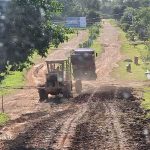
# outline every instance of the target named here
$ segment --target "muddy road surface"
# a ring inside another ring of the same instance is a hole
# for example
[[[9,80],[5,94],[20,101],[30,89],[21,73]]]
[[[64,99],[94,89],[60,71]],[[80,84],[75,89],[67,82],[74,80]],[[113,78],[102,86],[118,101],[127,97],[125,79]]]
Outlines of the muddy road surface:
[[[144,134],[144,130],[146,130],[146,124],[142,118],[144,113],[140,106],[139,100],[132,96],[126,100],[118,95],[120,89],[111,88],[103,90],[98,91],[93,94],[85,93],[71,100],[72,105],[68,109],[57,112],[51,114],[47,113],[39,115],[39,117],[35,116],[35,114],[30,116],[32,121],[26,127],[24,131],[17,136],[12,140],[5,140],[3,149],[10,150],[66,150],[75,150],[79,149],[84,150],[93,150],[91,149],[100,150],[148,150],[149,148]],[[28,118],[20,120],[22,123],[29,120]],[[127,90],[122,89],[121,92],[126,92]]]
[[[0,142],[2,150],[77,150],[75,149],[84,150],[149,150],[149,134],[146,123],[143,119],[144,113],[140,106],[140,101],[133,94],[132,88],[123,88],[122,83],[113,79],[110,75],[112,70],[122,58],[120,51],[120,43],[118,39],[119,34],[116,28],[106,21],[103,23],[103,31],[101,37],[101,42],[104,47],[104,52],[97,58],[96,62],[98,79],[96,81],[83,83],[84,90],[82,94],[71,99],[55,98],[50,98],[47,102],[39,104],[37,91],[35,90],[22,91],[22,92],[12,96],[7,103],[9,107],[8,113],[15,117],[5,127],[1,128],[0,136],[1,142]],[[27,78],[29,82],[29,85],[35,85],[39,82],[43,82],[43,76],[45,73],[45,65],[41,63],[33,67],[28,73]],[[61,56],[68,55],[69,51],[68,48],[73,46],[75,42],[75,48],[87,34],[84,30],[77,38],[71,40],[70,44],[63,44],[64,51],[57,51],[50,55],[49,58],[59,55]],[[111,86],[111,84],[115,84],[118,86]],[[123,86],[129,86],[127,84]]]
[[[90,149],[99,150],[140,150],[140,149],[144,150],[148,150],[150,147],[146,144],[146,140],[143,133],[144,133],[144,125],[145,125],[142,119],[143,111],[139,108],[139,103],[135,101],[137,100],[132,101],[131,99],[126,100],[124,99],[119,99],[116,97],[114,97],[109,93],[110,91],[105,95],[107,93],[97,93],[91,97],[88,107],[89,107],[89,109],[84,115],[79,124],[77,125],[75,134],[73,138],[71,147],[69,148],[70,150],[85,149],[92,150]]]

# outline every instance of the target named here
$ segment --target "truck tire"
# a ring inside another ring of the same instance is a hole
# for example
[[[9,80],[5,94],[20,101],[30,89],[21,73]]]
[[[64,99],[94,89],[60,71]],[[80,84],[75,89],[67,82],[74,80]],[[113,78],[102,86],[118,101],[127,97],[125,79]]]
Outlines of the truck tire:
[[[43,101],[48,99],[48,95],[45,90],[46,89],[39,89],[39,97],[40,97],[39,101],[42,102],[43,102]]]
[[[77,94],[81,94],[82,90],[82,84],[81,80],[77,80],[75,83],[75,89]]]

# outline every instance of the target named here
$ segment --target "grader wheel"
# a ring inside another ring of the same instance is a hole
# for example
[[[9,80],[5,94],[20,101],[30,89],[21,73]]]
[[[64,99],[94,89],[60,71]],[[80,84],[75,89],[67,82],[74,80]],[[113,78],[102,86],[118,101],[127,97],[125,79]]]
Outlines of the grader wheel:
[[[80,94],[82,91],[82,84],[81,80],[77,80],[75,83],[75,89],[77,94]]]
[[[39,89],[38,93],[39,91],[39,97],[40,97],[39,101],[42,102],[43,102],[43,101],[48,99],[48,95],[45,90],[46,89]]]

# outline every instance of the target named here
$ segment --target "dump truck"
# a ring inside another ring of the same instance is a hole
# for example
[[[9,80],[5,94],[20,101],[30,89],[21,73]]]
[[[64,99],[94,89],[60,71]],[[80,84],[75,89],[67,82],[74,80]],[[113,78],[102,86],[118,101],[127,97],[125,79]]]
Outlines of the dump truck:
[[[93,49],[87,48],[79,48],[77,49],[72,51],[71,57],[71,61],[73,70],[73,76],[75,80],[96,80],[97,77],[96,72],[95,58],[97,55]]]
[[[92,49],[88,48],[80,48],[73,50],[71,54],[71,63],[72,65],[73,75],[75,82],[75,88],[77,93],[80,94],[82,90],[82,81],[96,80],[97,77],[96,72],[95,58],[97,57],[97,53]]]

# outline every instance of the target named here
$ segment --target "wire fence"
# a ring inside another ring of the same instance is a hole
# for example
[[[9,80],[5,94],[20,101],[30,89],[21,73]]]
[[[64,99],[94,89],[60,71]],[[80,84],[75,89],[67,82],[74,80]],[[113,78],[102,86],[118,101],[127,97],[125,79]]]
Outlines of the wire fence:
[[[12,87],[8,86],[2,87],[0,85],[0,90],[11,89],[11,90],[15,89],[13,90],[18,89],[27,89],[25,90],[34,89],[39,89],[44,87],[40,86],[30,86],[16,87]]]

